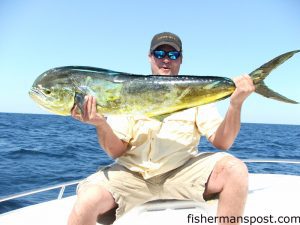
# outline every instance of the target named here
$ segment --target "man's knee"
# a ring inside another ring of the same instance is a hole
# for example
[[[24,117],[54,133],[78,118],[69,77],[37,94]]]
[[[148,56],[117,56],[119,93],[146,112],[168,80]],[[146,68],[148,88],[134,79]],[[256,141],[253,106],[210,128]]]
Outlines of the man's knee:
[[[227,179],[229,180],[233,180],[243,186],[248,186],[248,169],[245,163],[239,159],[234,157],[233,157],[229,156],[231,157],[226,157],[223,162],[223,169]]]
[[[115,202],[110,192],[98,185],[86,185],[86,186],[79,189],[77,196],[77,200],[75,204],[75,208],[80,211],[83,211],[90,210],[98,214],[104,213],[114,207],[115,207]]]

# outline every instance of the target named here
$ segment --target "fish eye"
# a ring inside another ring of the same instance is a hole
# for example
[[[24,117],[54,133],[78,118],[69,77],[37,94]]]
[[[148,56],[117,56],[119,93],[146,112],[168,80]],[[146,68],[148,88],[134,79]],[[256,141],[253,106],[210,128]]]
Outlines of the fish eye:
[[[51,90],[49,89],[43,89],[44,94],[48,95],[51,94]]]

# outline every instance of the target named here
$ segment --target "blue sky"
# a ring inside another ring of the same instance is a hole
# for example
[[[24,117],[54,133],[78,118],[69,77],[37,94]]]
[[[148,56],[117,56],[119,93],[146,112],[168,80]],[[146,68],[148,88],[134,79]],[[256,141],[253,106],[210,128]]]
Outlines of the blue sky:
[[[183,1],[159,0],[146,1],[122,0],[100,1],[102,0],[74,1],[20,1],[0,0],[0,112],[35,113],[47,113],[36,105],[28,96],[28,91],[34,80],[39,74],[53,67],[71,65],[82,65],[99,67],[133,73],[150,74],[150,68],[147,58],[150,41],[154,34],[164,31],[170,31],[179,35],[183,42],[183,63],[180,74],[211,75],[231,77],[250,72],[264,63],[282,53],[300,48],[300,0],[255,0],[249,1],[215,0],[205,1],[187,0]],[[264,98],[254,93],[243,106],[242,122],[296,124],[300,125],[300,105],[291,105]],[[274,90],[292,99],[300,101],[300,53],[277,69],[266,79],[266,83]],[[228,105],[228,99],[218,104],[220,110],[223,115]]]

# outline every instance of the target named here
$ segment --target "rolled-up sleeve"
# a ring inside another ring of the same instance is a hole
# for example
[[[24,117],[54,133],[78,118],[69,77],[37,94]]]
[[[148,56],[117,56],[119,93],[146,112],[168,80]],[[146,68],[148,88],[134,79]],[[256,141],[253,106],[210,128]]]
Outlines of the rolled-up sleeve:
[[[215,104],[209,104],[197,107],[196,123],[199,131],[203,137],[205,135],[208,140],[212,134],[213,135],[216,131],[223,120],[223,118],[219,113]]]
[[[107,121],[111,128],[118,138],[128,143],[129,143],[132,137],[132,130],[133,122],[131,117],[127,116],[109,116],[108,118],[107,116]]]

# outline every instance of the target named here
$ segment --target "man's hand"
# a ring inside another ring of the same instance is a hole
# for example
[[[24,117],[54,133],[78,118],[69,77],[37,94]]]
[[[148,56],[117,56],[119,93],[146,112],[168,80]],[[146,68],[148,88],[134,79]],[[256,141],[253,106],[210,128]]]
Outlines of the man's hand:
[[[236,86],[236,89],[231,96],[230,100],[230,104],[235,107],[241,107],[246,98],[253,92],[255,91],[255,87],[251,78],[249,75],[243,75],[233,79],[234,82]]]
[[[113,158],[119,157],[126,152],[128,143],[121,140],[116,136],[104,117],[99,113],[98,114],[97,109],[96,98],[92,96],[86,96],[85,101],[83,105],[83,110],[82,114],[78,113],[78,106],[75,106],[71,112],[72,117],[80,121],[96,126],[98,140],[103,149]]]
[[[75,106],[72,110],[71,113],[72,117],[82,122],[83,122],[96,126],[96,127],[101,125],[105,119],[101,114],[97,112],[96,98],[93,96],[85,96],[85,102],[83,106],[83,110],[82,114],[78,113],[78,107],[76,104]]]

